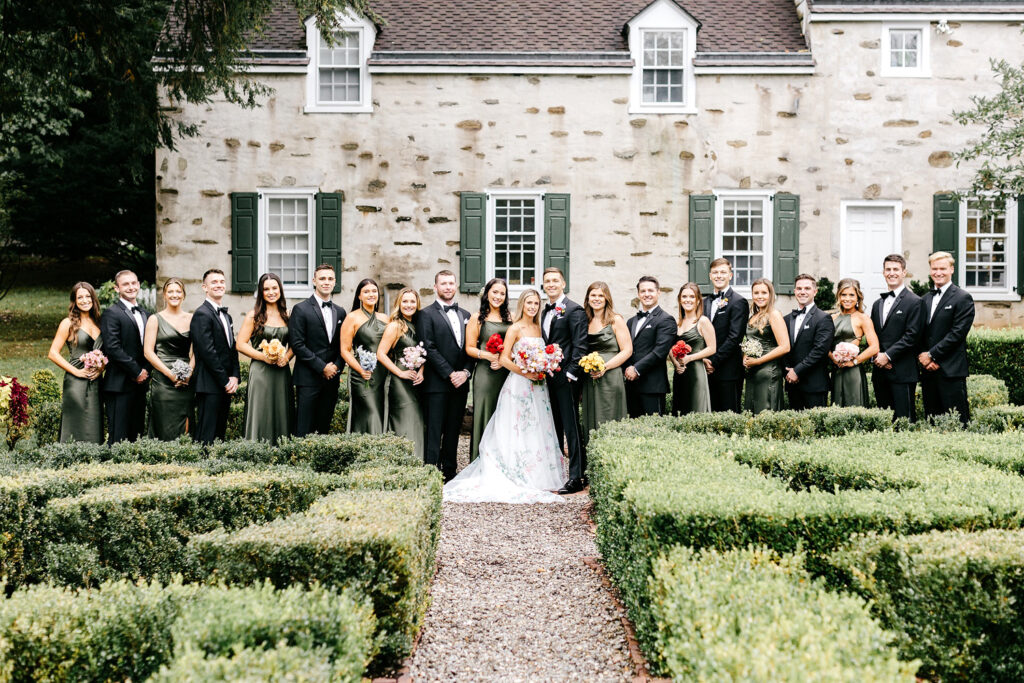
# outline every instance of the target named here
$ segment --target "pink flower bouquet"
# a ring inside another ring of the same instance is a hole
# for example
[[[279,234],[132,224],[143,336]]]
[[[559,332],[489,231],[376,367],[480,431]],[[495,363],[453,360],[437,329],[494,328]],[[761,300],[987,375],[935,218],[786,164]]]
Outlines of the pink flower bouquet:
[[[838,365],[846,362],[852,362],[859,354],[860,350],[858,346],[849,342],[839,342],[833,350],[833,358]]]
[[[405,348],[403,352],[403,356],[400,360],[406,369],[415,370],[419,369],[426,361],[426,351],[421,341],[419,344]]]
[[[101,351],[97,349],[84,354],[78,359],[82,362],[84,369],[89,370],[93,369],[102,370],[108,363],[108,359]]]
[[[552,375],[559,370],[563,357],[562,350],[558,344],[545,344],[539,339],[524,339],[517,343],[517,347],[512,359],[526,373],[546,374]],[[542,380],[531,380],[536,384],[541,384]]]

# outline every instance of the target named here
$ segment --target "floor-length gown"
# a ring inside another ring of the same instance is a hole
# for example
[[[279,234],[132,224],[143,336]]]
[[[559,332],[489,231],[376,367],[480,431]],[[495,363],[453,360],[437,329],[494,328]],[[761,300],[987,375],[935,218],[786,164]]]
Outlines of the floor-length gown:
[[[517,503],[557,502],[562,499],[552,491],[559,489],[566,480],[565,464],[558,445],[547,387],[543,383],[536,384],[516,373],[509,376],[500,392],[496,409],[482,436],[479,449],[480,456],[443,487],[444,500],[454,502],[494,502]]]
[[[470,455],[470,460],[475,460],[478,455],[479,442],[487,424],[491,418],[496,407],[498,396],[509,373],[507,369],[500,367],[496,370],[492,370],[489,361],[477,360],[473,372],[473,432]],[[493,334],[499,334],[503,340],[511,323],[484,320],[480,330],[478,348],[485,351],[487,343]]]
[[[837,406],[859,406],[863,407],[868,405],[868,390],[864,365],[857,365],[850,367],[837,367],[833,366],[833,404]],[[841,314],[836,319],[833,346],[841,342],[851,343],[859,347],[859,338],[854,331],[851,314]]]
[[[752,367],[747,373],[744,406],[744,410],[757,414],[765,410],[781,411],[784,407],[783,400],[784,391],[783,382],[783,371],[780,358]],[[765,356],[778,346],[771,325],[767,323],[762,331],[748,325],[745,335],[760,342]]]
[[[689,363],[683,373],[675,373],[673,377],[673,403],[672,410],[674,414],[679,415],[702,412],[711,412],[710,394],[706,369],[702,360],[697,360]],[[691,347],[691,354],[698,353],[706,348],[706,343],[696,324],[688,330],[677,336],[677,341],[683,341]]]
[[[583,379],[581,406],[582,435],[585,443],[589,441],[590,432],[606,422],[624,419],[628,416],[627,410],[626,393],[622,366],[606,371],[602,377],[595,379],[588,376]],[[613,326],[609,324],[596,333],[588,333],[587,353],[597,352],[606,363],[620,351]]]
[[[194,425],[193,406],[194,391],[191,384],[176,388],[173,381],[154,369],[150,390],[149,437],[173,442],[187,431],[188,425]],[[155,347],[156,354],[169,369],[174,362],[180,360],[188,364],[191,342],[189,330],[181,332],[159,314],[156,314],[158,325]]]
[[[415,443],[415,459],[422,461],[424,452],[425,430],[419,397],[412,381],[392,375],[389,382],[388,399],[388,430]],[[407,322],[407,329],[396,342],[389,355],[391,360],[401,369],[406,369],[402,362],[405,349],[417,345],[415,328]]]
[[[250,365],[244,434],[246,439],[255,440],[265,440],[275,444],[283,437],[290,435],[294,430],[294,405],[291,372],[288,365],[282,366],[271,365],[259,360],[253,360]],[[251,338],[250,343],[254,348],[258,349],[262,341],[278,340],[287,347],[289,336],[288,326],[265,326],[261,332]]]
[[[99,379],[89,380],[76,377],[70,373],[65,373],[63,385],[60,442],[73,441],[99,443],[104,443],[104,428],[102,399]],[[101,335],[94,340],[85,330],[79,329],[76,334],[77,344],[67,343],[70,364],[79,370],[83,367],[81,356],[102,346]]]
[[[382,364],[378,363],[369,380],[363,380],[357,371],[349,369],[350,393],[350,407],[348,415],[348,433],[382,434],[384,430],[385,422],[386,383],[389,372]],[[352,346],[354,355],[359,346],[375,355],[387,325],[375,315],[372,315],[358,328],[354,336]]]

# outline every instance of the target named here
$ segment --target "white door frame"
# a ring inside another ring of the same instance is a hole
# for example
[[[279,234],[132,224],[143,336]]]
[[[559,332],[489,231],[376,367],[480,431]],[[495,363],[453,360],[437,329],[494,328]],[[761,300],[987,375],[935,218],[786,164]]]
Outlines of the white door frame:
[[[852,208],[890,208],[893,213],[895,238],[892,253],[902,253],[902,200],[840,200],[840,266],[838,279],[842,279],[845,275],[847,268],[846,260],[848,251],[847,234],[847,209]],[[879,263],[878,267],[880,273],[883,265]]]

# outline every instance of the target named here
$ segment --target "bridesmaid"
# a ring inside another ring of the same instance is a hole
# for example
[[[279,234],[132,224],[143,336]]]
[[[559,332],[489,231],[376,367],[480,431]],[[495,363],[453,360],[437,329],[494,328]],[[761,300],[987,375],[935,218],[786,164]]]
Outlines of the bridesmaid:
[[[717,348],[715,331],[710,319],[703,315],[703,298],[696,283],[688,282],[682,286],[677,295],[679,310],[677,333],[677,341],[683,341],[691,347],[691,352],[679,361],[670,353],[669,357],[675,368],[673,383],[673,414],[678,415],[699,412],[711,412],[710,394],[707,374],[703,359],[711,357],[715,353]]]
[[[789,334],[781,313],[775,309],[776,295],[771,281],[761,277],[752,284],[751,306],[752,314],[749,318],[746,333],[747,338],[759,341],[764,353],[756,358],[744,355],[742,363],[747,370],[744,410],[757,414],[765,410],[783,410],[783,373],[781,361],[790,350]]]
[[[387,368],[379,363],[372,372],[362,369],[354,351],[360,347],[375,355],[387,324],[386,317],[378,312],[379,288],[374,280],[368,278],[361,281],[356,289],[351,311],[346,317],[339,334],[341,356],[349,367],[350,401],[347,432],[379,434],[384,432]]]
[[[466,328],[466,352],[468,356],[477,360],[473,373],[473,431],[470,455],[471,462],[477,457],[480,438],[495,409],[500,391],[508,375],[508,371],[500,365],[500,354],[488,352],[486,346],[492,335],[498,334],[503,340],[511,324],[511,315],[509,310],[507,294],[507,283],[502,278],[493,278],[486,284],[482,293],[479,312],[470,318]]]
[[[78,282],[70,289],[70,304],[67,317],[61,321],[46,357],[65,371],[63,384],[60,442],[75,441],[103,444],[104,440],[104,423],[99,378],[100,370],[94,369],[86,370],[80,358],[87,353],[101,348],[99,302],[93,286],[86,282]],[[63,358],[60,348],[67,345],[70,361]]]
[[[423,382],[423,368],[413,369],[406,368],[401,362],[406,348],[416,346],[416,332],[413,321],[421,306],[418,291],[407,286],[398,293],[395,305],[377,350],[378,364],[384,366],[391,374],[388,395],[388,430],[415,443],[415,457],[422,462],[425,436],[422,411],[415,387]]]
[[[183,380],[177,379],[170,366],[176,361],[182,361],[194,369],[195,361],[191,352],[190,325],[192,315],[181,308],[185,298],[185,287],[179,278],[169,278],[164,285],[162,291],[165,308],[147,320],[144,341],[144,355],[155,371],[150,385],[149,426],[149,437],[171,442],[186,433],[194,422],[192,409],[194,392],[190,384],[190,377]]]
[[[275,273],[266,273],[259,278],[255,307],[247,313],[236,338],[236,349],[251,359],[246,401],[246,412],[244,438],[256,441],[263,440],[276,444],[280,439],[294,433],[294,407],[292,381],[289,363],[294,354],[289,345],[288,312],[282,281]],[[286,349],[275,359],[259,348],[263,341],[270,342],[277,339]]]
[[[599,281],[591,284],[587,289],[584,306],[588,319],[588,340],[587,353],[597,352],[605,362],[605,370],[600,373],[590,373],[582,388],[581,413],[583,444],[588,442],[591,431],[598,428],[603,423],[627,418],[626,390],[624,382],[622,366],[632,355],[632,339],[625,321],[622,316],[614,312],[612,297],[608,285],[604,282]]]
[[[859,347],[862,339],[866,337],[868,343],[866,348],[852,361],[837,362],[832,352],[828,353],[834,364],[832,400],[835,406],[856,406],[867,407],[869,402],[865,367],[864,363],[875,356],[879,350],[879,342],[870,317],[863,312],[863,296],[858,280],[848,278],[840,281],[837,287],[839,310],[833,317],[835,328],[834,345],[843,342],[849,342]]]

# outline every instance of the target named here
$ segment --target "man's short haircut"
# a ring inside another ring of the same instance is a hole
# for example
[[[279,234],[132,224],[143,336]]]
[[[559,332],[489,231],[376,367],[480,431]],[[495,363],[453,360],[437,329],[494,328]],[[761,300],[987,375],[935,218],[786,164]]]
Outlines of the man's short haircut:
[[[225,274],[223,270],[216,268],[211,268],[204,272],[202,280],[204,284],[210,274],[218,274],[224,276]]]
[[[952,254],[948,252],[944,251],[936,251],[930,255],[928,261],[930,266],[934,261],[942,259],[946,259],[949,263],[952,268],[955,264],[955,260]]]
[[[136,276],[135,272],[129,269],[124,269],[116,273],[114,277],[114,281],[115,285],[120,285],[120,279],[125,276],[129,275]]]
[[[330,264],[326,263],[322,263],[317,265],[314,271],[314,278],[318,272],[324,270],[329,270],[333,273],[335,273],[335,268]]]
[[[724,265],[729,267],[730,271],[732,270],[732,265],[728,258],[720,257],[715,259],[710,263],[709,270]]]
[[[650,282],[654,284],[656,289],[660,290],[660,284],[657,279],[653,276],[645,275],[640,277],[637,283],[637,288],[638,292],[642,283],[646,282]]]
[[[554,266],[545,268],[542,274],[542,277],[550,273],[557,273],[564,282],[565,278],[564,274],[560,268]]]
[[[817,288],[817,282],[816,278],[809,274],[805,273],[801,273],[795,278],[794,283],[795,284],[802,280],[807,280],[811,281],[813,286]]]
[[[883,269],[885,264],[886,263],[891,262],[899,264],[903,270],[906,270],[906,259],[900,254],[890,254],[884,258],[883,263]]]
[[[456,276],[451,270],[445,269],[439,271],[435,274],[434,283],[436,285],[442,276],[450,276],[454,278]]]

